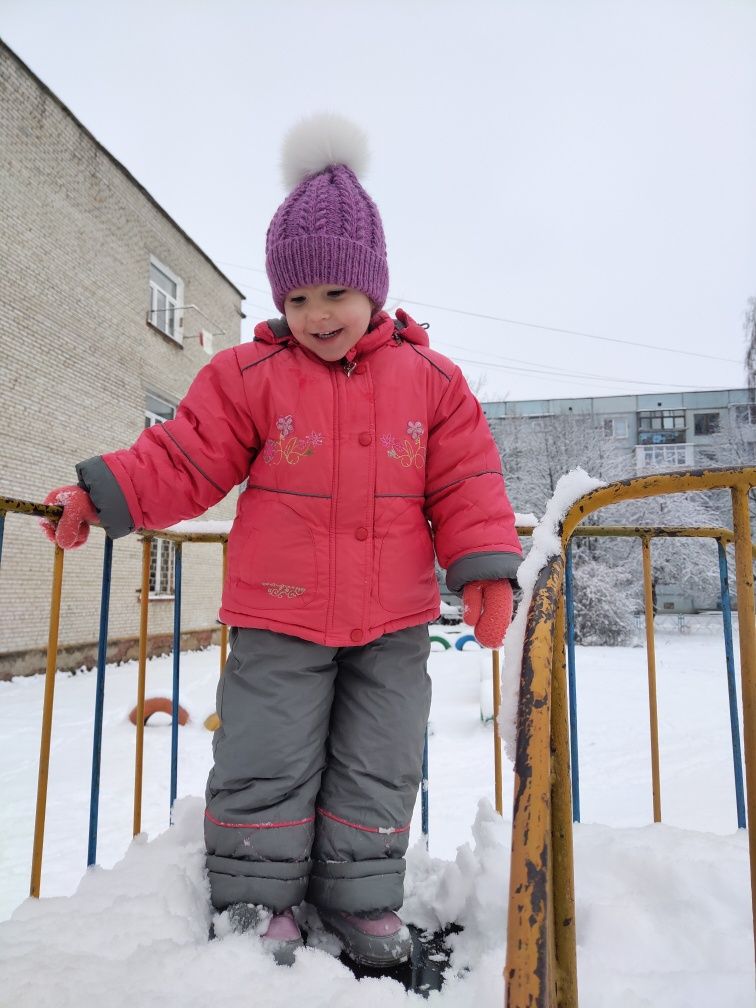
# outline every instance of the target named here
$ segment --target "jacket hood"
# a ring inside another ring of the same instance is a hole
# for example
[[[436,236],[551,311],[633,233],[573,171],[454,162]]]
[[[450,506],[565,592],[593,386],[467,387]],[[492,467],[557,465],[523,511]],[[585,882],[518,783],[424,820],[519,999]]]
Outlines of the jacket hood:
[[[348,357],[362,353],[370,352],[397,335],[402,339],[419,346],[430,346],[426,329],[415,321],[402,309],[396,309],[396,318],[392,318],[387,312],[381,311],[374,316],[368,330],[349,353]],[[285,318],[281,317],[258,323],[255,327],[254,332],[255,340],[276,345],[295,343]]]

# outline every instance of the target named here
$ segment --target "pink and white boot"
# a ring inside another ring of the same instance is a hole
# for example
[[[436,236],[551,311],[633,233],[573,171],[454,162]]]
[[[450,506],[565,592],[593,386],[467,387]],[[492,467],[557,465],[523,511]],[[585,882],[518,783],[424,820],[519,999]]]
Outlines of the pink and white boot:
[[[238,933],[252,932],[256,931],[259,935],[264,948],[271,952],[278,965],[294,965],[296,949],[303,947],[302,935],[290,907],[279,913],[273,913],[268,921],[266,930],[260,934],[259,929],[263,920],[264,908],[252,904],[239,903],[231,905],[228,909],[232,930]]]
[[[395,912],[382,910],[351,914],[344,912],[318,909],[318,913],[325,928],[339,938],[347,955],[356,962],[379,969],[393,967],[409,960],[412,952],[412,940],[408,929]]]
[[[296,949],[303,947],[303,939],[298,925],[293,915],[291,907],[281,912],[272,915],[267,928],[261,938],[263,945],[271,951],[278,965],[293,965]]]

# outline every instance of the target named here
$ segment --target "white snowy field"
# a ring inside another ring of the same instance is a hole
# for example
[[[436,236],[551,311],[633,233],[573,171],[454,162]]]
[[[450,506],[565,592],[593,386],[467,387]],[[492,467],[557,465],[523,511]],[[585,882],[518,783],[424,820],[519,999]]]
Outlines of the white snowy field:
[[[203,720],[213,709],[219,652],[214,649],[182,656],[181,700],[193,720],[180,730],[180,760],[176,824],[168,830],[169,723],[150,724],[146,733],[143,835],[131,843],[134,729],[126,718],[135,701],[136,664],[108,667],[106,684],[98,868],[85,872],[95,672],[57,676],[41,901],[28,898],[43,679],[37,677],[0,684],[4,764],[1,772],[5,807],[0,834],[0,1004],[23,1008],[195,1006],[242,1001],[264,1008],[302,1003],[311,1008],[390,1006],[419,1000],[390,979],[358,981],[325,951],[306,947],[291,969],[274,966],[254,937],[229,935],[207,943],[210,914],[202,851],[202,795],[211,755]],[[653,826],[644,648],[577,648],[582,821],[575,829],[579,985],[581,1008],[668,1006],[754,1006],[753,946],[746,834],[736,824],[724,657],[720,633],[658,634],[657,653],[663,824]],[[493,812],[492,727],[480,720],[480,672],[489,669],[490,654],[475,650],[432,651],[430,668],[434,684],[430,747],[430,857],[419,842],[419,801],[413,826],[404,917],[423,926],[462,922],[446,986],[429,1001],[453,1008],[501,1006],[511,821],[511,766],[505,763],[504,818]],[[170,695],[171,657],[150,662],[147,696]]]

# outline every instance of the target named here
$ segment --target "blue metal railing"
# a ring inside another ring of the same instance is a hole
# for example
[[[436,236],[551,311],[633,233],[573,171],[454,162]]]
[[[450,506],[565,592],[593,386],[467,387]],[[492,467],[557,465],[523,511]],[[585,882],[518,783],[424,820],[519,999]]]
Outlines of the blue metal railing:
[[[574,624],[574,588],[572,546],[571,541],[566,548],[565,588],[566,624],[568,668],[569,720],[572,797],[572,814],[574,822],[580,822],[580,796],[577,715],[576,666]]]
[[[94,718],[90,797],[90,807],[87,863],[88,867],[96,863],[98,821],[103,719],[108,630],[112,572],[113,541],[107,534],[104,538],[104,548],[97,663],[97,674]]]

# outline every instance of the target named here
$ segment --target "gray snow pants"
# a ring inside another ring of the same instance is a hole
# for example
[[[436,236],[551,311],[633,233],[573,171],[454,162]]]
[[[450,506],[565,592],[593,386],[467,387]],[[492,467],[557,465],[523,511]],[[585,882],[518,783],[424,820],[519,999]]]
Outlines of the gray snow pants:
[[[231,651],[218,687],[217,709],[222,724],[212,739],[215,763],[207,782],[205,824],[207,861],[213,906],[221,910],[235,902],[262,904],[278,912],[305,899],[322,908],[352,912],[399,908],[403,901],[403,883],[410,822],[421,775],[424,734],[430,707],[431,685],[426,670],[430,641],[426,624],[387,634],[367,645],[333,648],[264,630],[235,628],[230,633]]]

